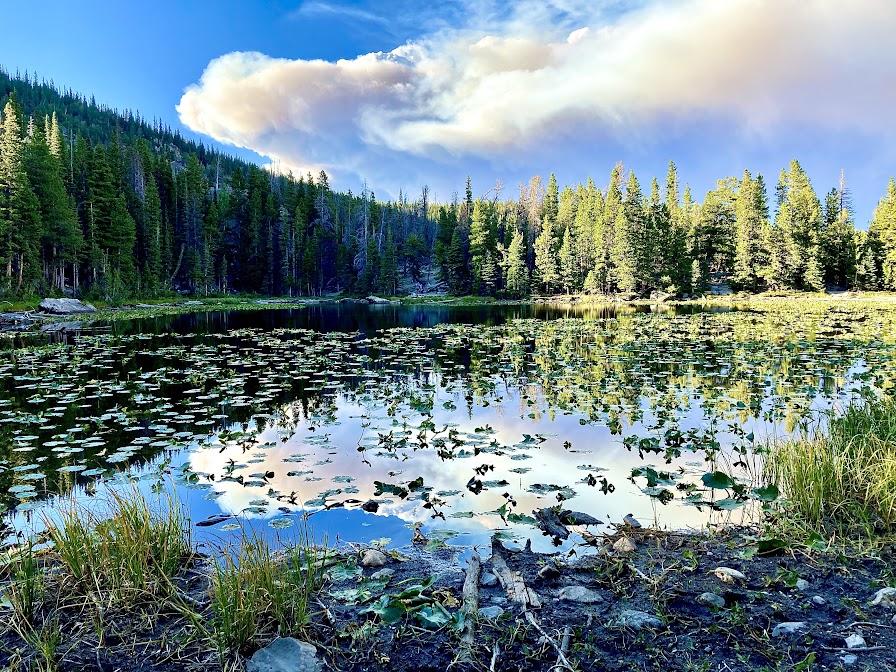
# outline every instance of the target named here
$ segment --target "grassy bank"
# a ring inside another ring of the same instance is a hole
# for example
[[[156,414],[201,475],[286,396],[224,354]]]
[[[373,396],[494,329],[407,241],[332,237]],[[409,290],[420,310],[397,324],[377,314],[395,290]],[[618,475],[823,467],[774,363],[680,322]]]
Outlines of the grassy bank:
[[[843,413],[829,417],[827,422],[808,435],[778,444],[771,451],[767,466],[772,477],[782,489],[794,521],[823,536],[869,537],[886,532],[893,532],[896,527],[896,400],[884,400],[851,405]]]
[[[98,511],[71,503],[61,508],[58,516],[46,520],[47,540],[39,546],[26,542],[0,564],[0,660],[7,656],[8,670],[56,670],[64,658],[70,665],[83,651],[104,651],[114,669],[131,669],[120,660],[154,647],[175,632],[175,640],[162,646],[194,661],[210,660],[223,669],[278,636],[300,636],[309,622],[309,604],[321,584],[321,555],[303,537],[274,551],[265,540],[247,533],[236,547],[218,549],[210,556],[200,556],[192,538],[191,523],[180,506],[169,500],[150,502],[136,491],[112,492],[105,507]]]

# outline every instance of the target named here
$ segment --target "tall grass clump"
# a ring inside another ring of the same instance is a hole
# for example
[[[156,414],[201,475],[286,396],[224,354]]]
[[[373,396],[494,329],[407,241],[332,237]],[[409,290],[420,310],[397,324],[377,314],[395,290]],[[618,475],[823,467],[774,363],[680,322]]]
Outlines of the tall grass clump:
[[[211,588],[212,606],[212,625],[219,651],[248,652],[275,636],[293,636],[301,634],[310,621],[309,602],[322,583],[323,572],[310,536],[305,533],[301,534],[297,543],[285,546],[282,552],[273,554],[266,540],[254,533],[244,533],[238,547],[226,550],[215,557]]]
[[[814,531],[866,536],[896,529],[896,400],[878,400],[851,405],[841,414],[831,414],[826,422],[809,435],[777,444],[771,450],[767,468],[800,519]]]
[[[100,512],[89,511],[82,505],[71,503],[61,509],[57,518],[47,518],[46,525],[54,552],[68,572],[79,592],[99,595],[111,604],[134,605],[143,600],[168,593],[171,589],[171,581],[194,552],[190,524],[182,508],[169,499],[153,507],[140,492],[134,490],[125,492],[115,491],[109,494],[109,510]]]

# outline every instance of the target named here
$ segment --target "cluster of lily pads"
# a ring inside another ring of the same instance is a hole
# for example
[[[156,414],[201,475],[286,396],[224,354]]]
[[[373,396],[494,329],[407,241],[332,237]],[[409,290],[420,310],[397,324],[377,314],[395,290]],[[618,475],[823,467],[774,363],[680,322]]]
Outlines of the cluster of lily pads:
[[[410,503],[434,517],[470,518],[487,512],[511,527],[535,523],[520,500],[534,496],[556,504],[577,497],[583,489],[609,495],[621,487],[600,463],[601,451],[562,435],[571,422],[589,432],[607,431],[630,458],[626,474],[650,498],[726,510],[777,497],[777,490],[761,480],[761,451],[757,433],[791,432],[814,418],[814,412],[859,394],[884,394],[893,387],[896,311],[873,307],[842,309],[708,312],[689,315],[632,313],[597,319],[519,319],[495,326],[444,324],[429,328],[394,328],[372,335],[290,328],[237,330],[201,335],[84,333],[70,342],[8,349],[0,366],[0,508],[23,512],[41,507],[43,499],[149,464],[213,499],[239,488],[249,493],[236,513],[267,515],[281,508],[271,526],[288,527],[297,512],[377,504],[395,511]],[[561,449],[577,478],[560,483],[546,482],[524,462],[544,451]],[[190,458],[202,453],[223,455],[219,461]],[[462,463],[469,466],[447,470],[436,465]],[[173,468],[175,456],[186,460]]]

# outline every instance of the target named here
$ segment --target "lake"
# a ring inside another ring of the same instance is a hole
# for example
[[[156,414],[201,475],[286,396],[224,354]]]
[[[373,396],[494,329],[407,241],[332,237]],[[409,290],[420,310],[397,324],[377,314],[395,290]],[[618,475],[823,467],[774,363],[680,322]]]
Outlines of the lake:
[[[749,520],[773,493],[762,475],[762,451],[767,441],[818,423],[822,411],[865,395],[886,393],[893,385],[896,320],[888,305],[804,301],[708,310],[693,308],[503,306],[372,306],[325,303],[298,308],[206,312],[99,323],[77,333],[8,335],[0,364],[0,504],[8,531],[34,529],[70,496],[91,506],[111,487],[135,487],[182,501],[192,516],[199,539],[222,542],[249,526],[272,537],[287,536],[307,526],[328,543],[376,541],[393,546],[407,545],[417,527],[433,547],[487,543],[495,531],[509,543],[531,541],[537,551],[555,547],[535,524],[534,512],[551,506],[587,513],[609,525],[630,513],[643,522],[677,529]],[[576,533],[562,547],[582,541]]]

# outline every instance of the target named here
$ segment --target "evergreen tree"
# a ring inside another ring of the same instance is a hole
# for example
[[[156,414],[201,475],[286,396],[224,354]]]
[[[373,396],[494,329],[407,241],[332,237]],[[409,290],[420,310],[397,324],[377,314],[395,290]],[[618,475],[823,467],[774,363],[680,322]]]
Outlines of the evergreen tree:
[[[508,292],[513,296],[519,297],[525,295],[528,290],[528,269],[526,263],[526,252],[525,239],[523,233],[519,231],[514,231],[511,242],[507,250],[505,259],[506,285]]]

